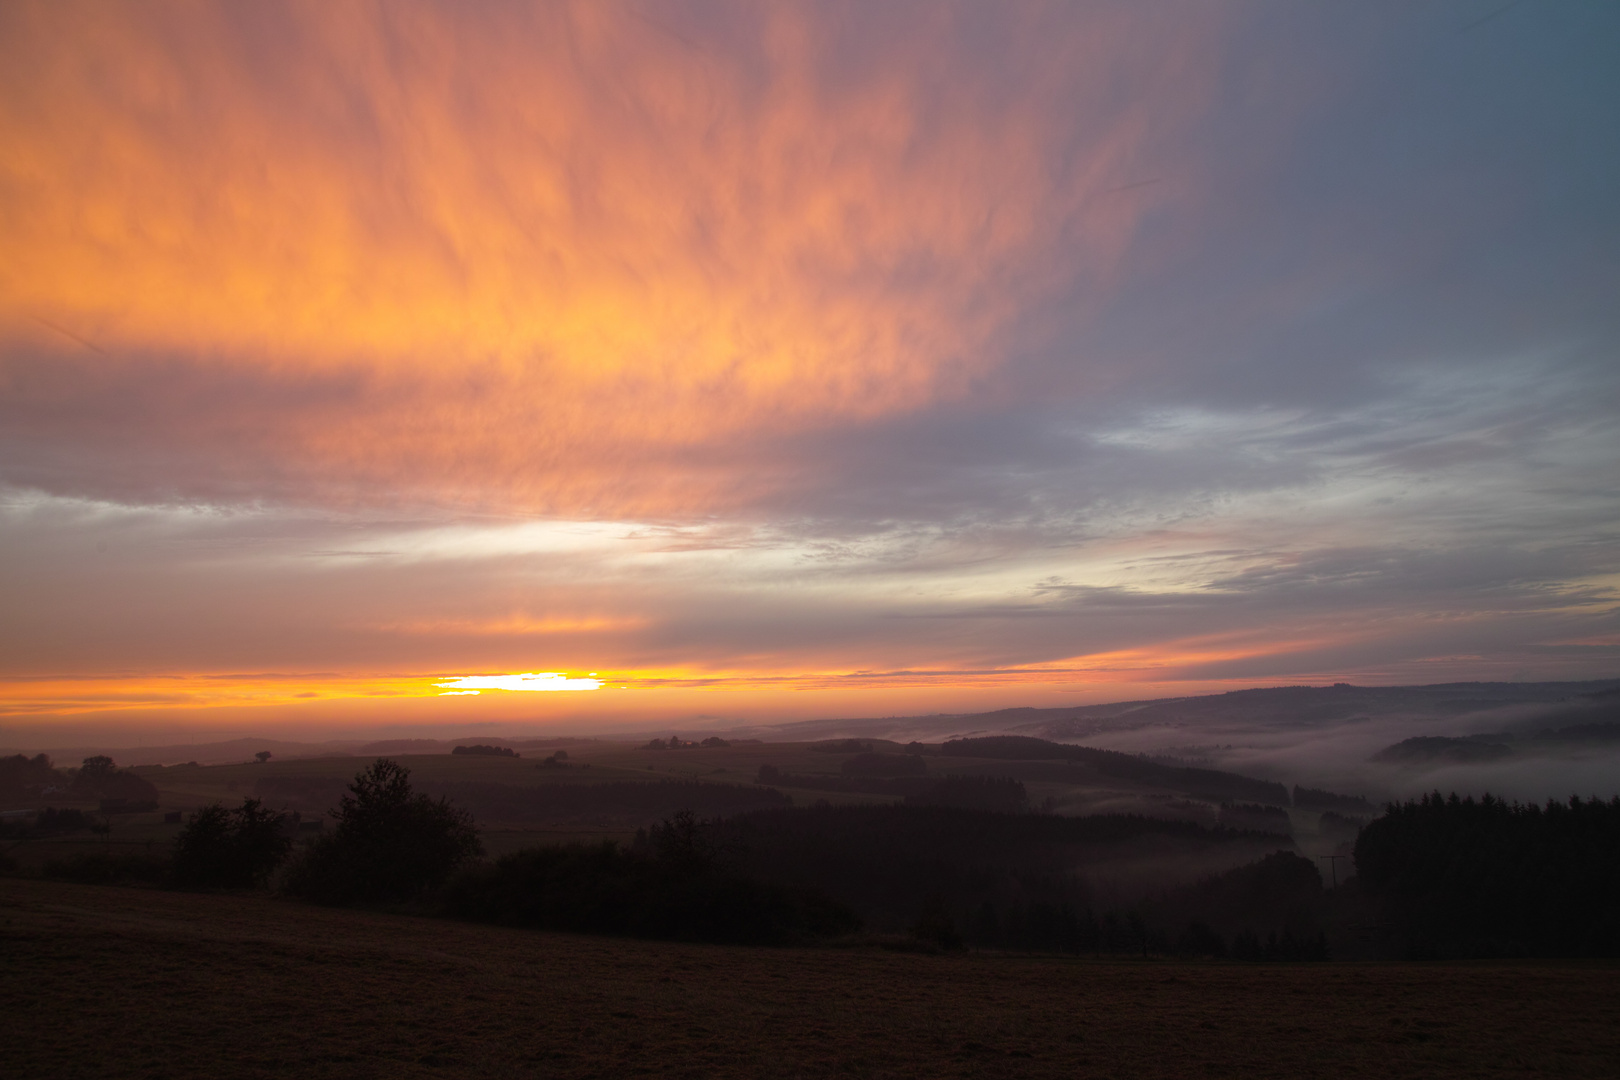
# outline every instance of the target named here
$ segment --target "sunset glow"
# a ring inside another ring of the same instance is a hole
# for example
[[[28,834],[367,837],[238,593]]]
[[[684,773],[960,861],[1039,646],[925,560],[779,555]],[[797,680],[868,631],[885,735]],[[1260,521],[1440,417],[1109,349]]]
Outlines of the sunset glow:
[[[829,710],[951,711],[1279,683],[1593,678],[1620,672],[1620,375],[1616,293],[1617,78],[1599,48],[1613,15],[1526,4],[1473,28],[1476,6],[1141,4],[218,3],[6,3],[0,15],[0,719],[15,732],[73,724],[346,727],[488,721],[602,727],[661,716],[753,721]]]
[[[444,696],[492,690],[528,692],[598,690],[603,685],[602,680],[592,677],[571,678],[562,673],[530,673],[524,674],[485,676],[470,676],[439,683],[447,692]]]

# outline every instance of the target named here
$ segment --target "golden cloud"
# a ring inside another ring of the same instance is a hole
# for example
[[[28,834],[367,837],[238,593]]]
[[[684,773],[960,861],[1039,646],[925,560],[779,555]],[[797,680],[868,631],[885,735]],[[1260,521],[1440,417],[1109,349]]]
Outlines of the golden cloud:
[[[876,51],[832,8],[760,6],[666,24],[629,6],[360,4],[17,5],[0,12],[1,353],[16,364],[76,364],[74,380],[134,386],[157,369],[209,404],[129,437],[178,442],[165,461],[237,471],[244,486],[290,476],[292,485],[342,482],[353,498],[393,489],[547,512],[632,513],[723,504],[748,483],[659,465],[660,456],[745,436],[872,419],[965,393],[1004,359],[998,337],[1043,298],[1104,289],[1148,202],[1169,188],[1132,189],[1155,136],[1186,121],[1198,99],[1197,26],[1156,41],[1149,64],[1130,47],[1130,12],[1004,9],[995,22],[1000,51],[976,58],[971,10],[924,5],[884,28]]]

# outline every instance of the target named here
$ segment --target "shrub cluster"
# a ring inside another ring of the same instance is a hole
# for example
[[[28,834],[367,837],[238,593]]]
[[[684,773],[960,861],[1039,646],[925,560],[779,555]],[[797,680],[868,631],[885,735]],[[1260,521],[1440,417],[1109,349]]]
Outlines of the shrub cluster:
[[[357,777],[333,814],[337,827],[319,838],[291,868],[286,888],[294,894],[325,904],[410,901],[443,884],[463,863],[482,853],[482,846],[470,815],[442,800],[413,792],[408,769],[389,759],[380,759]]]
[[[65,789],[68,782],[53,767],[49,757],[42,753],[30,758],[22,754],[0,757],[0,800],[20,800],[37,798],[54,791]]]
[[[158,790],[146,779],[129,771],[118,769],[110,757],[99,755],[84,759],[71,784],[70,791],[75,795],[133,807],[155,808],[158,800]]]
[[[248,798],[234,811],[216,803],[193,812],[175,840],[172,867],[172,880],[182,887],[213,888],[252,888],[266,884],[274,871],[286,860],[292,846],[287,834],[287,816],[265,807],[259,800]]]
[[[466,755],[518,758],[522,755],[512,748],[481,744],[472,745],[456,745],[452,751],[452,755]]]
[[[1321,925],[1323,892],[1320,875],[1311,861],[1284,850],[1254,862],[1170,891],[1127,910],[1094,913],[1090,905],[1070,899],[1027,901],[1002,905],[986,901],[967,922],[966,938],[971,944],[1003,948],[1079,953],[1178,955],[1193,958],[1225,958],[1256,961],[1327,960],[1329,948]],[[1186,927],[1178,936],[1166,928]]]
[[[8,821],[0,821],[0,837],[23,839],[41,838],[89,830],[100,830],[103,823],[91,814],[77,808],[63,808],[47,807],[37,813],[31,821],[14,817]]]
[[[446,891],[446,913],[477,921],[567,931],[601,933],[652,938],[746,944],[784,944],[856,931],[860,925],[853,913],[812,889],[769,885],[726,870],[700,840],[700,826],[690,813],[683,813],[645,835],[635,849],[626,850],[611,842],[594,845],[570,845],[523,850],[460,875]]]

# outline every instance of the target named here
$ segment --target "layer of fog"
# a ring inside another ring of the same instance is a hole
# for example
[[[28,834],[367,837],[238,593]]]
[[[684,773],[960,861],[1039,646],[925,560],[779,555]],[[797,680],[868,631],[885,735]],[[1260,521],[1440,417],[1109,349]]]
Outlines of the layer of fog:
[[[1364,796],[1375,803],[1414,798],[1432,791],[1478,797],[1487,794],[1523,802],[1595,796],[1606,799],[1620,795],[1620,745],[1550,745],[1533,737],[1537,731],[1615,720],[1613,704],[1606,707],[1518,706],[1478,711],[1457,716],[1403,715],[1360,717],[1307,729],[1259,725],[1167,725],[1100,733],[1082,740],[1089,745],[1180,760],[1186,764],[1235,772],[1284,783]],[[1413,737],[1463,738],[1496,734],[1512,735],[1512,755],[1495,761],[1464,764],[1446,761],[1387,763],[1372,760],[1379,751]]]

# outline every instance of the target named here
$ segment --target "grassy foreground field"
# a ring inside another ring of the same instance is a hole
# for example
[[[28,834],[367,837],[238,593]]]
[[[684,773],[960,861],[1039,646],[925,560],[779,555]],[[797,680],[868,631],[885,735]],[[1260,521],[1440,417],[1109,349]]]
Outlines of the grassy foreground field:
[[[8,1077],[620,1077],[812,1077],[1603,1076],[1620,1075],[1620,968],[1613,964],[1322,965],[1262,966],[900,954],[868,949],[760,950],[574,937],[304,906],[262,897],[209,896],[0,878],[0,1073]]]

